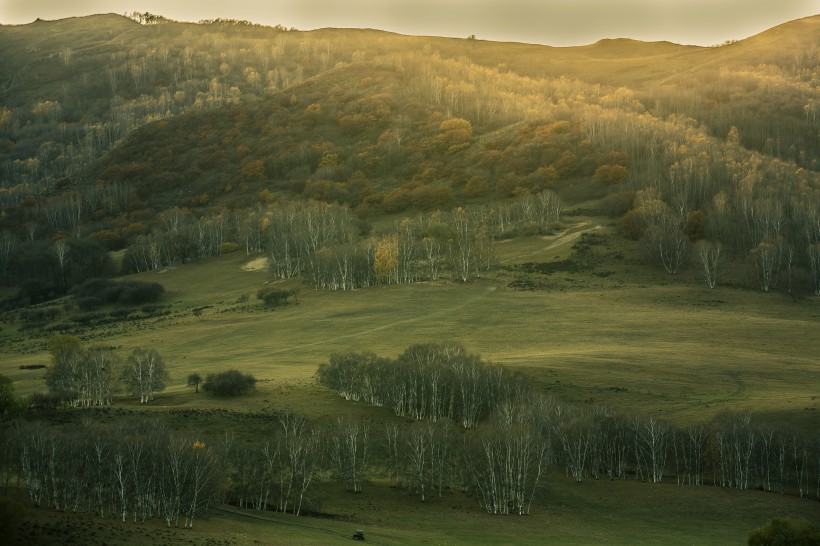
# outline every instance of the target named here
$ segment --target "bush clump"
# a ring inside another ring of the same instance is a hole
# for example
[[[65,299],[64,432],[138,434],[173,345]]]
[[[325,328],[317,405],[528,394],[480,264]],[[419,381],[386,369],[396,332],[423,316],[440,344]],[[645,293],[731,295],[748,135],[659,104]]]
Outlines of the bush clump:
[[[209,374],[201,388],[206,392],[219,396],[239,396],[251,391],[255,388],[256,378],[250,374],[244,374],[235,369],[223,372]]]
[[[77,307],[83,311],[87,311],[95,309],[101,306],[105,303],[101,298],[93,296],[78,298],[76,302]]]
[[[820,544],[820,527],[813,525],[804,519],[795,520],[788,518],[776,518],[761,527],[750,532],[748,538],[749,546],[812,545]]]
[[[269,307],[280,307],[288,304],[288,298],[296,296],[296,290],[285,290],[274,288],[262,288],[257,293],[257,299],[261,300]]]
[[[219,254],[225,254],[237,251],[239,249],[239,245],[234,242],[224,242],[219,245]]]
[[[72,287],[72,293],[77,299],[77,305],[84,310],[92,309],[107,304],[139,305],[156,302],[164,292],[164,288],[161,284],[136,281],[115,281],[110,279],[94,278]]]

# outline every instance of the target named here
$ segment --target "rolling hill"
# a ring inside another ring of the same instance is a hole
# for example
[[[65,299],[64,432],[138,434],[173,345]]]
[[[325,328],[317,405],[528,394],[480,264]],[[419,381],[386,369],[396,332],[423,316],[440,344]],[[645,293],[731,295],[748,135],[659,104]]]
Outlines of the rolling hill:
[[[22,501],[54,507],[25,512],[19,530],[31,543],[249,542],[347,540],[355,528],[377,543],[730,543],[774,516],[813,517],[818,478],[816,329],[820,288],[820,148],[817,116],[820,15],[785,24],[742,41],[711,48],[616,39],[571,48],[403,35],[364,29],[289,30],[227,20],[194,24],[109,14],[0,28],[0,177],[0,403],[0,482]],[[526,461],[513,499],[484,493],[486,461]],[[169,374],[152,395],[134,396],[133,376],[115,375],[147,355],[161,357]],[[199,382],[230,368],[254,375],[257,389],[236,399],[199,391]],[[341,446],[366,445],[370,458],[349,477]],[[296,502],[317,519],[292,517]]]

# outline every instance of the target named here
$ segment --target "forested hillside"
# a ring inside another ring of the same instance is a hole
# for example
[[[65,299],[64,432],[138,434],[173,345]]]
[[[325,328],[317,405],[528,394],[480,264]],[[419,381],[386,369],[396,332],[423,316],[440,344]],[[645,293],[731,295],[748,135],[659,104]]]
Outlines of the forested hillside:
[[[742,41],[707,47],[619,39],[566,48],[466,39],[404,36],[375,30],[323,29],[308,32],[228,20],[181,23],[136,12],[130,16],[105,15],[0,27],[0,486],[0,537],[16,530],[29,544],[70,543],[315,543],[364,532],[372,543],[732,544],[755,526],[761,535],[789,525],[816,534],[808,522],[778,519],[815,516],[820,490],[816,331],[820,290],[820,16],[794,21]],[[296,515],[323,517],[296,524]]]
[[[155,268],[239,248],[268,251],[274,263],[283,259],[276,249],[282,229],[271,230],[286,200],[313,200],[341,207],[356,219],[356,228],[321,243],[313,236],[308,256],[326,248],[359,244],[372,264],[379,240],[396,248],[401,229],[373,232],[368,225],[387,215],[442,211],[466,206],[471,240],[511,236],[505,210],[517,228],[544,230],[560,218],[560,208],[583,206],[618,219],[622,236],[643,241],[647,258],[673,274],[694,258],[712,287],[727,260],[745,264],[763,291],[787,284],[820,293],[820,171],[817,114],[819,17],[798,20],[740,42],[709,48],[617,40],[570,48],[403,36],[378,31],[328,29],[309,32],[256,26],[242,21],[174,22],[144,13],[130,18],[110,15],[0,27],[3,50],[0,161],[2,165],[0,272],[6,285],[26,284],[13,305],[58,295],[83,278],[116,272],[105,251],[128,249],[125,272]],[[450,248],[441,258],[453,265],[459,224],[432,215],[413,234],[405,259],[429,269],[431,245]],[[529,194],[557,204],[552,214],[536,216],[523,198]],[[306,256],[292,274],[307,272],[312,261]],[[502,226],[479,235],[476,228],[492,224]]]

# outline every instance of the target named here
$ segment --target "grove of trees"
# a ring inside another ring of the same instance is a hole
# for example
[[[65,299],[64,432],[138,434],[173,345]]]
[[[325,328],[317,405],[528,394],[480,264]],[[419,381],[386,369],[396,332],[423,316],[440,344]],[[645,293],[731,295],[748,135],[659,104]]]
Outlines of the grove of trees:
[[[124,360],[109,348],[99,347],[83,348],[78,338],[68,335],[54,334],[49,339],[49,347],[52,357],[52,362],[45,375],[45,383],[49,390],[48,397],[37,393],[33,403],[47,405],[63,404],[73,407],[104,406],[112,403],[114,393],[123,388],[129,393],[139,398],[141,403],[150,402],[156,393],[164,389],[168,376],[164,362],[158,352],[153,349],[135,348]]]

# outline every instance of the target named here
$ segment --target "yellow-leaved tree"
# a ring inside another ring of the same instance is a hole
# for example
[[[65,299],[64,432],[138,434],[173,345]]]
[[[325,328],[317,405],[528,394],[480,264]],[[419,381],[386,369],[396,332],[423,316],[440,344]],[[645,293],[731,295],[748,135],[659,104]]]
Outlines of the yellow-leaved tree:
[[[381,282],[389,284],[397,281],[398,267],[398,239],[396,235],[389,235],[380,239],[376,245],[374,260],[374,269],[377,279]]]

